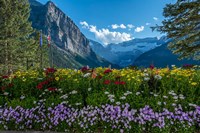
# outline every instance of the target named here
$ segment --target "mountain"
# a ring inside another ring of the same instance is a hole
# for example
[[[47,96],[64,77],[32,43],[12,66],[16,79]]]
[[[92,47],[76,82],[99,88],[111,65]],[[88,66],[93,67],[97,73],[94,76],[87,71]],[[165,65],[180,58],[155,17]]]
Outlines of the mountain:
[[[115,64],[117,64],[121,66],[122,67],[128,66],[133,64],[136,58],[140,56],[140,55],[165,43],[166,39],[167,38],[163,37],[159,39],[156,37],[152,38],[135,39],[128,41],[117,44],[110,44],[105,47],[101,44],[97,42],[90,40],[90,45],[95,53],[105,59]]]
[[[193,64],[200,65],[200,61],[190,60],[185,59],[183,60],[178,60],[178,56],[173,54],[167,47],[167,46],[170,41],[167,41],[166,43],[156,48],[145,53],[144,53],[137,58],[133,64],[134,65],[144,67],[149,67],[150,64],[154,64],[157,67],[165,67],[173,65],[179,66],[179,67],[185,64]]]
[[[43,5],[35,0],[29,0],[31,9],[30,15],[30,19],[29,19],[32,23],[32,27],[38,30],[42,30],[43,34],[47,36],[49,34],[50,34],[51,40],[53,47],[53,61],[56,66],[61,67],[79,68],[83,66],[88,65],[92,67],[103,66],[109,66],[111,63],[100,57],[95,54],[91,48],[89,44],[89,40],[82,34],[80,30],[71,19],[60,10],[54,3],[50,1]]]

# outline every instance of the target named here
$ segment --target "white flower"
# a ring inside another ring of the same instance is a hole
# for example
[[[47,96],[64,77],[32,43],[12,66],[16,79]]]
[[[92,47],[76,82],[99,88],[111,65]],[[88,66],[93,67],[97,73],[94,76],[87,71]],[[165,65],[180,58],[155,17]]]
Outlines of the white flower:
[[[144,72],[147,72],[147,69],[145,69]]]
[[[140,95],[141,93],[140,92],[136,92],[136,95]]]
[[[68,98],[68,95],[66,94],[62,96],[61,95],[60,99],[64,99]]]
[[[167,99],[169,97],[167,96],[163,96],[163,98]]]
[[[78,106],[82,104],[81,103],[77,103],[74,105]]]
[[[120,99],[125,100],[126,98],[127,97],[124,96],[120,97]]]
[[[88,91],[91,91],[92,88],[88,88]]]
[[[171,67],[175,67],[175,65],[171,65]]]
[[[189,106],[196,107],[198,106],[195,104],[189,103]]]
[[[26,97],[23,95],[19,98],[22,100]]]
[[[106,95],[110,93],[106,91],[106,92],[103,93],[106,94]]]
[[[2,94],[6,96],[10,94],[8,92],[4,92],[4,93]]]
[[[144,77],[145,75],[146,77],[150,75],[148,73],[144,73]]]
[[[129,93],[124,93],[124,97],[125,96],[129,95]]]
[[[162,78],[163,77],[159,75],[155,75],[154,78],[158,80],[161,80]]]
[[[157,102],[158,106],[159,105],[163,104],[161,102]]]
[[[145,77],[144,80],[145,81],[149,81],[151,79],[149,77]]]
[[[122,104],[120,102],[116,102],[117,106],[118,105]]]
[[[69,101],[65,101],[61,102],[61,104],[67,104],[68,102]]]
[[[109,98],[114,98],[116,96],[109,94],[111,95],[108,95]]]
[[[157,97],[159,95],[155,94],[154,93],[154,97]]]
[[[128,91],[127,92],[128,94],[132,94],[132,92]]]
[[[32,103],[36,104],[38,102],[35,101]]]
[[[177,100],[178,98],[178,96],[174,96],[173,99]]]
[[[111,103],[112,102],[116,101],[114,99],[110,99]]]
[[[72,94],[76,94],[77,92],[78,91],[74,90],[70,93]]]
[[[176,106],[176,103],[174,103],[170,105],[175,106]]]
[[[149,93],[153,95],[153,92],[151,92]]]
[[[83,75],[84,78],[88,77],[92,74],[91,73],[87,73]]]

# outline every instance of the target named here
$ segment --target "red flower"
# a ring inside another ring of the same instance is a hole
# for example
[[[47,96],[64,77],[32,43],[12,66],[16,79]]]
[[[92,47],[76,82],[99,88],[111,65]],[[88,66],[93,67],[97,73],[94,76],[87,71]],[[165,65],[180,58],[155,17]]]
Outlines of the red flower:
[[[2,86],[1,89],[3,91],[7,88],[4,86]]]
[[[104,72],[104,74],[112,72],[112,70],[110,69],[106,69]]]
[[[6,79],[10,77],[6,75],[5,75],[1,77],[4,79]]]
[[[58,88],[51,87],[47,89],[50,91],[56,91],[57,89]]]
[[[152,70],[154,69],[154,65],[152,64],[148,67]]]
[[[117,85],[123,85],[127,83],[123,81],[119,82],[121,81],[115,81],[114,84]]]
[[[105,80],[104,83],[105,84],[107,85],[111,83],[111,81],[109,80]]]
[[[120,81],[115,81],[114,83],[115,85],[119,85],[120,83]]]
[[[46,75],[52,74],[56,72],[56,69],[52,68],[47,68],[45,71]]]
[[[42,89],[43,87],[43,85],[41,83],[37,85],[37,89]]]
[[[83,72],[87,72],[89,70],[89,66],[85,66],[81,68],[82,73]]]
[[[11,82],[10,84],[9,82],[8,87],[13,87],[14,86]]]
[[[125,85],[127,83],[123,81],[120,82],[121,85]]]

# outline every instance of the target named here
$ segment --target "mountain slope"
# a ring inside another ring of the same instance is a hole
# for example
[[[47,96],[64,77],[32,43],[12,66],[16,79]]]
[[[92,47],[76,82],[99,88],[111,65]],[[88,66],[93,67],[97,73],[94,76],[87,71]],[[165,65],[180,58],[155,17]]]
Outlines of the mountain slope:
[[[85,65],[88,65],[92,67],[103,66],[107,66],[111,63],[99,57],[94,53],[89,44],[89,40],[81,33],[79,29],[69,17],[63,13],[60,9],[56,7],[54,3],[50,1],[43,5],[40,3],[34,0],[30,0],[31,13],[30,14],[30,20],[32,23],[32,27],[38,30],[42,30],[43,34],[47,35],[50,34],[51,38],[52,44],[54,44],[53,49],[53,55],[54,53],[53,59],[56,66],[63,67],[69,67],[78,68]]]
[[[165,43],[166,39],[167,38],[163,37],[159,39],[155,37],[155,38],[134,39],[133,40],[117,44],[110,44],[106,47],[105,47],[99,43],[98,43],[94,41],[90,40],[90,44],[92,48],[95,52],[98,55],[115,64],[117,64],[123,67],[130,65],[132,65],[135,59],[141,55],[141,54],[157,47]]]
[[[173,65],[180,66],[184,65],[185,64],[200,64],[200,61],[188,60],[186,59],[182,60],[178,60],[178,56],[173,54],[167,47],[167,44],[169,43],[165,43],[165,44],[158,47],[145,53],[144,53],[137,58],[133,64],[134,65],[138,66],[147,67],[151,64],[153,64],[157,67],[164,67]]]

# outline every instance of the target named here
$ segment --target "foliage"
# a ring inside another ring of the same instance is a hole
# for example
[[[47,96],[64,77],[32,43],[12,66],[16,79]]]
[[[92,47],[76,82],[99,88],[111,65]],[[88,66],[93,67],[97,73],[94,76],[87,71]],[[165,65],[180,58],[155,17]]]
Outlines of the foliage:
[[[147,69],[130,69],[128,68],[119,70],[107,68],[99,68],[91,69],[88,67],[84,67],[80,70],[72,69],[60,69],[48,68],[43,71],[30,70],[28,71],[19,71],[12,75],[1,77],[0,82],[1,89],[0,93],[0,97],[2,109],[2,115],[0,115],[0,122],[3,123],[0,129],[17,130],[26,130],[33,129],[58,131],[81,132],[83,131],[88,132],[141,132],[145,131],[150,132],[198,132],[200,119],[200,97],[199,99],[200,91],[199,81],[200,79],[200,72],[199,67],[188,64],[179,69],[172,65],[172,69],[166,68],[158,69],[153,66]]]
[[[173,4],[167,4],[165,8],[164,9],[163,14],[165,18],[162,22],[162,26],[157,26],[152,28],[164,33],[167,33],[168,38],[170,38],[173,40],[169,45],[169,47],[173,52],[174,53],[179,55],[181,59],[184,58],[189,58],[194,57],[195,59],[199,59],[200,57],[200,1],[198,0],[177,0],[177,2]]]

